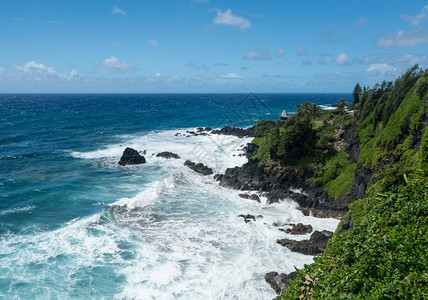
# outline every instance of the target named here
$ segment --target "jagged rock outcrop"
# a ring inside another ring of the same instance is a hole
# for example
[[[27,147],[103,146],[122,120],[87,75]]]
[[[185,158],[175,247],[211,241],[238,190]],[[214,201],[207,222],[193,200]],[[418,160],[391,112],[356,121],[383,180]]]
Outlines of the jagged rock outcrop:
[[[248,143],[243,147],[243,151],[245,152],[245,155],[248,160],[250,159],[257,154],[259,148],[260,147],[252,143]]]
[[[322,231],[314,231],[311,236],[309,240],[298,241],[287,239],[277,239],[277,243],[283,246],[288,248],[292,251],[297,252],[308,255],[318,255],[322,253],[326,247],[329,239],[333,236],[333,232],[324,230]]]
[[[358,164],[355,173],[355,178],[351,188],[352,193],[358,198],[363,198],[369,182],[371,178],[372,174],[372,172],[368,169],[363,168],[362,164]]]
[[[246,199],[254,200],[255,201],[260,202],[260,197],[256,194],[238,194],[239,197]]]
[[[214,130],[210,133],[214,134],[218,134],[229,135],[235,136],[240,138],[247,137],[255,137],[254,130],[254,126],[246,129],[234,127],[226,126],[219,130]]]
[[[358,123],[355,121],[351,123],[344,126],[344,129],[342,135],[341,133],[341,137],[345,143],[345,151],[349,154],[349,158],[350,163],[356,163],[358,160],[360,149],[360,142],[358,132]]]
[[[184,164],[186,166],[198,173],[202,174],[203,175],[209,175],[213,174],[213,170],[210,168],[201,163],[199,163],[197,164],[188,160],[186,160]]]
[[[302,235],[310,233],[313,231],[313,227],[309,224],[310,225],[305,225],[301,223],[297,223],[299,224],[295,225],[291,228],[284,229],[283,231],[286,233],[294,235]]]
[[[134,149],[127,147],[124,151],[122,156],[119,161],[118,164],[122,166],[128,165],[141,164],[146,163],[146,160],[144,156],[140,155],[138,151]]]
[[[280,201],[286,198],[292,199],[298,203],[300,207],[322,210],[330,210],[343,212],[347,212],[347,205],[344,205],[340,202],[334,201],[322,187],[320,183],[303,178],[298,172],[297,168],[289,166],[282,166],[277,162],[272,161],[267,162],[267,166],[272,167],[268,175],[264,172],[263,167],[259,167],[257,163],[251,160],[240,167],[228,168],[224,174],[216,174],[214,178],[218,181],[221,186],[240,190],[264,192],[267,198],[267,203],[272,203]],[[304,190],[305,194],[290,191],[297,188]]]
[[[177,154],[167,151],[159,153],[155,156],[158,157],[162,157],[168,159],[172,158],[177,159],[181,158]]]
[[[242,215],[237,216],[240,217],[244,218],[245,223],[247,223],[251,221],[251,220],[256,221],[256,217],[253,215],[248,214],[246,215],[240,214]]]
[[[276,272],[270,272],[265,275],[265,280],[275,291],[278,295],[284,293],[290,280],[291,280],[297,277],[297,272],[295,271],[288,274],[279,274]]]

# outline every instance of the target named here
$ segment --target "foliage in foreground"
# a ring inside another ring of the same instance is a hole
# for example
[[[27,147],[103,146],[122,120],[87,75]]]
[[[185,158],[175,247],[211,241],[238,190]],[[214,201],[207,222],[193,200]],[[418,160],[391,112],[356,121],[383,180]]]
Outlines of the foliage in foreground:
[[[312,292],[313,299],[428,299],[428,171],[409,178],[405,185],[397,187],[395,193],[379,194],[357,201],[350,207],[350,214],[354,220],[354,228],[351,232],[346,231],[335,235],[322,256],[316,258],[313,264],[305,266],[300,273],[306,275],[313,279],[318,278]],[[306,278],[298,278],[292,281],[286,292],[276,299],[299,299],[299,295],[304,295],[306,299],[310,299],[309,294],[301,294],[301,289]]]

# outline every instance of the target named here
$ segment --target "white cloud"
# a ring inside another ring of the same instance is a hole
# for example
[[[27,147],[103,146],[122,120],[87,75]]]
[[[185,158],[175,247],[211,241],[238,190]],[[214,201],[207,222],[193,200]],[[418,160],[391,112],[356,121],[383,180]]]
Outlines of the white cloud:
[[[385,64],[371,64],[369,68],[366,71],[371,74],[374,75],[378,75],[395,74],[393,73],[397,71],[397,69],[388,64],[384,63]]]
[[[283,48],[279,48],[278,50],[277,48],[276,55],[279,57],[284,56],[285,54],[285,49]]]
[[[156,39],[152,39],[148,41],[147,44],[152,47],[156,47],[159,43]]]
[[[159,72],[158,71],[155,75],[155,77],[159,78],[160,77],[163,75]]]
[[[227,73],[229,74],[221,75],[221,78],[234,79],[241,79],[245,78],[235,73]]]
[[[324,55],[323,59],[321,60],[320,64],[326,64],[332,62],[333,58],[329,55]]]
[[[251,27],[251,25],[250,21],[242,17],[236,16],[238,15],[233,15],[231,9],[227,9],[224,13],[219,10],[217,12],[217,16],[214,18],[213,23],[217,25],[222,25],[235,26],[240,28],[241,29],[247,29]]]
[[[407,54],[402,57],[395,60],[393,64],[399,66],[409,67],[414,65],[417,64],[428,64],[428,57],[426,56],[419,57],[409,54]]]
[[[13,17],[15,18],[11,18],[15,21],[21,21],[24,19],[20,17]]]
[[[368,23],[368,19],[365,18],[365,17],[361,17],[359,18],[355,21],[353,23],[354,26],[362,26]]]
[[[336,58],[336,64],[341,66],[344,65],[348,64],[349,60],[349,58],[345,52],[343,52],[339,54]]]
[[[307,55],[307,51],[303,48],[299,46],[297,46],[296,51],[297,51],[297,55],[301,56],[305,56]]]
[[[121,73],[125,73],[129,71],[135,71],[137,68],[132,64],[128,62],[120,62],[116,57],[112,56],[111,57],[106,59],[102,62],[98,62],[94,65],[98,68],[102,69],[106,69],[111,73],[116,72]]]
[[[246,53],[244,57],[246,59],[252,59],[262,61],[270,60],[271,58],[271,56],[269,52],[266,48],[264,48],[260,51],[251,51]]]
[[[427,14],[428,10],[428,5],[425,5],[419,14],[415,16],[407,15],[401,15],[401,19],[402,18],[406,20],[411,24],[415,26],[418,26],[426,20],[428,16]]]
[[[113,8],[111,12],[111,14],[116,15],[126,15],[126,11],[121,9],[116,6],[113,6]]]
[[[405,32],[404,30],[400,30],[396,33],[378,39],[376,46],[381,48],[392,47],[402,48],[406,47],[410,47],[414,46],[428,42],[428,31],[424,29],[419,29],[418,31],[410,32]]]
[[[77,71],[73,70],[68,74],[56,72],[52,67],[48,67],[40,63],[33,61],[29,61],[25,65],[21,66],[15,66],[15,68],[18,72],[18,77],[24,77],[27,79],[39,81],[46,80],[70,80],[74,78],[79,76]]]

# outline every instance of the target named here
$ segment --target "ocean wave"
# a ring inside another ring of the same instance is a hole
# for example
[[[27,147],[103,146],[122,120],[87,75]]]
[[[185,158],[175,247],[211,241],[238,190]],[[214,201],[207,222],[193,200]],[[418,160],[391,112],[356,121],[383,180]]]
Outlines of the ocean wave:
[[[160,194],[165,186],[164,181],[152,181],[148,186],[148,187],[138,193],[136,196],[128,198],[124,197],[109,205],[111,206],[125,206],[129,208],[129,209],[140,208],[153,204]]]
[[[6,215],[9,214],[25,212],[30,211],[36,208],[36,206],[32,205],[28,205],[24,207],[10,209],[6,210],[0,212],[0,216]]]
[[[130,147],[140,151],[146,150],[147,154],[145,156],[148,163],[171,164],[178,166],[183,164],[183,161],[188,159],[197,163],[201,162],[210,167],[217,173],[223,172],[228,168],[238,166],[245,163],[247,159],[243,155],[242,147],[251,142],[252,138],[240,138],[232,136],[220,135],[216,134],[204,136],[194,136],[186,133],[187,130],[166,130],[164,131],[155,131],[141,136],[135,135],[129,135],[122,142],[113,144],[94,151],[84,152],[71,151],[69,154],[75,158],[84,159],[105,159],[112,164],[116,164],[126,147]],[[182,158],[178,160],[167,160],[155,156],[155,154],[164,151],[170,151],[179,155]]]

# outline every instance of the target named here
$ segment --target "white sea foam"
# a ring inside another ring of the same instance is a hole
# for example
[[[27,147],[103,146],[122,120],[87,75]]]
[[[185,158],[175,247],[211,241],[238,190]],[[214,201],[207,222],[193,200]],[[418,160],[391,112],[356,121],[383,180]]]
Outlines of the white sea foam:
[[[185,130],[165,130],[167,131],[153,132],[140,136],[122,136],[123,140],[122,142],[110,145],[98,150],[87,152],[71,152],[72,157],[83,159],[107,159],[113,163],[117,163],[126,147],[130,147],[140,151],[147,150],[146,156],[147,163],[165,162],[165,159],[154,155],[160,152],[169,151],[177,154],[182,158],[177,161],[181,164],[188,159],[198,163],[200,162],[214,169],[215,172],[224,172],[227,168],[242,165],[246,160],[245,156],[238,156],[243,153],[240,149],[246,144],[251,142],[252,138],[239,138],[232,136],[214,134],[205,136],[200,135],[196,136],[188,135]]]
[[[216,173],[246,162],[245,157],[238,156],[240,146],[252,140],[226,136],[175,136],[176,131],[165,131],[141,136],[126,136],[123,143],[111,145],[95,151],[83,153],[72,152],[73,157],[84,159],[101,160],[115,166],[126,145],[139,150],[147,149],[147,163],[141,168],[121,168],[120,186],[114,190],[124,196],[109,200],[111,204],[102,212],[93,216],[69,221],[60,229],[28,235],[12,235],[0,240],[0,253],[3,257],[1,269],[5,277],[17,282],[33,283],[33,291],[23,294],[23,290],[11,285],[8,296],[20,298],[74,298],[99,298],[97,291],[109,289],[109,297],[119,299],[267,299],[275,297],[275,293],[264,281],[264,274],[269,271],[290,272],[312,261],[314,257],[291,252],[275,242],[280,238],[304,239],[310,236],[292,236],[278,230],[292,223],[312,224],[315,230],[334,230],[338,223],[336,219],[319,219],[303,215],[295,202],[286,200],[282,202],[269,205],[265,204],[266,198],[260,195],[262,203],[241,198],[238,191],[220,187],[211,176],[203,176],[182,165],[186,159],[203,163],[213,168]],[[178,154],[181,159],[166,159],[150,154],[169,150]],[[263,215],[254,222],[245,223],[239,214]],[[206,150],[207,155],[197,155],[200,147]],[[58,285],[52,289],[52,282]]]
[[[328,105],[319,105],[320,108],[324,110],[332,111],[336,109],[336,107]]]
[[[23,212],[30,211],[36,208],[36,206],[32,205],[28,205],[24,207],[20,207],[6,210],[0,212],[0,216],[9,214],[14,213],[19,213]]]
[[[144,207],[153,204],[156,199],[161,192],[164,186],[162,181],[155,181],[150,183],[148,187],[142,190],[136,195],[133,197],[128,198],[124,197],[113,203],[109,206],[126,206],[131,209],[138,207]]]

